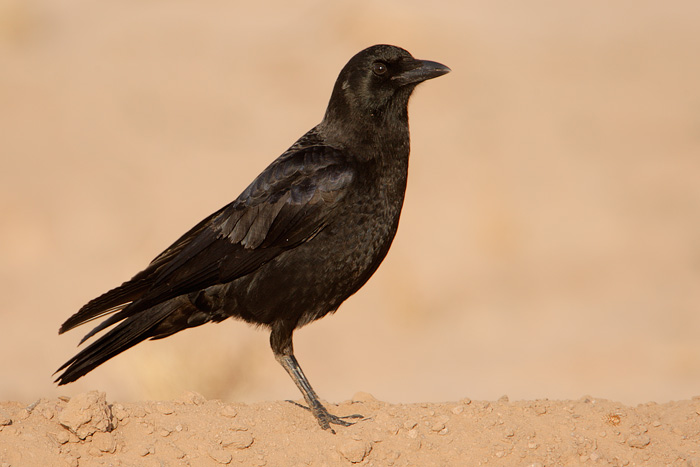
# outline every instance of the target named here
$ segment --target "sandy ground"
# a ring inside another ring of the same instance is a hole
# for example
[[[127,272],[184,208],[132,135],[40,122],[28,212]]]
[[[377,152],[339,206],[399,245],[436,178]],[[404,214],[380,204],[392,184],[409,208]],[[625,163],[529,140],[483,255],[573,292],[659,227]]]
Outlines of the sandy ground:
[[[585,462],[696,465],[700,371],[700,127],[700,2],[688,1],[484,2],[338,1],[265,2],[183,1],[119,2],[0,0],[0,335],[0,402],[3,420],[13,420],[1,430],[2,463],[32,465],[26,458],[55,455],[100,464],[119,458],[127,465],[213,458],[281,465],[278,456],[295,456],[296,464],[329,465],[365,450],[364,463],[447,466],[462,458],[504,465],[573,465]],[[232,321],[204,327],[132,349],[69,387],[55,388],[50,374],[74,353],[82,330],[57,337],[58,326],[85,302],[132,276],[190,226],[236,197],[257,173],[321,118],[337,73],[352,54],[374,43],[392,43],[451,67],[453,73],[419,87],[411,103],[412,156],[407,197],[396,242],[376,276],[335,314],[295,334],[296,355],[321,397],[336,403],[364,390],[383,402],[341,403],[337,412],[359,412],[372,418],[334,436],[319,431],[307,414],[283,401],[300,395],[271,355],[265,333]],[[61,396],[76,398],[95,389],[108,394],[114,430],[101,429],[80,442],[60,425]],[[176,403],[187,390],[225,402]],[[465,399],[496,401],[505,393],[515,402],[437,404]],[[166,415],[145,400],[168,400],[174,411]],[[236,418],[220,416],[227,406],[235,407]]]
[[[16,403],[0,403],[0,460],[3,466],[212,466],[223,465],[270,466],[324,466],[356,464],[370,466],[552,466],[587,465],[610,466],[676,466],[691,467],[700,465],[700,399],[663,404],[648,403],[634,407],[589,397],[573,401],[542,400],[510,402],[506,396],[494,402],[463,400],[451,403],[387,404],[363,392],[331,409],[339,415],[361,414],[366,418],[333,434],[321,430],[309,414],[287,402],[243,404],[208,400],[196,393],[187,393],[177,400],[164,402],[112,403],[96,391],[69,398],[42,399],[26,407]]]

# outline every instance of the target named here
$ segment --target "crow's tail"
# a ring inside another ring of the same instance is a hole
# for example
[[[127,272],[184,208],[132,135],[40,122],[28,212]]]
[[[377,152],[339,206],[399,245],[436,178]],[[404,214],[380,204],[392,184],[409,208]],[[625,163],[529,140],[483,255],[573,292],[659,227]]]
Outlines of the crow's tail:
[[[129,316],[127,312],[123,316],[127,316],[121,323],[84,349],[59,368],[56,373],[64,370],[55,381],[60,385],[66,384],[75,381],[108,360],[144,340],[156,336],[160,333],[158,329],[159,325],[171,315],[183,307],[183,302],[175,298]],[[129,311],[127,306],[124,312]]]

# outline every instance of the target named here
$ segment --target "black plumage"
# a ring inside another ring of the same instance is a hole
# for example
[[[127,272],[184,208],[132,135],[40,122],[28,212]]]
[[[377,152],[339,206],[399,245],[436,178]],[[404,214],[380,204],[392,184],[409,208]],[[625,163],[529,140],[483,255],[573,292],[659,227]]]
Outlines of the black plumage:
[[[350,423],[329,413],[321,404],[293,355],[292,336],[294,330],[335,310],[370,278],[386,255],[397,230],[406,187],[409,153],[408,100],[417,83],[448,73],[450,69],[438,63],[414,59],[405,49],[387,45],[376,45],[357,53],[340,72],[323,120],[267,167],[236,200],[203,220],[152,261],[147,268],[122,285],[89,302],[61,326],[60,333],[97,318],[112,315],[82,339],[114,326],[58,369],[63,371],[57,379],[59,386],[76,380],[111,358],[145,339],[161,339],[187,328],[234,317],[271,329],[270,343],[275,356],[296,383],[322,428],[330,430],[330,423],[344,425]]]

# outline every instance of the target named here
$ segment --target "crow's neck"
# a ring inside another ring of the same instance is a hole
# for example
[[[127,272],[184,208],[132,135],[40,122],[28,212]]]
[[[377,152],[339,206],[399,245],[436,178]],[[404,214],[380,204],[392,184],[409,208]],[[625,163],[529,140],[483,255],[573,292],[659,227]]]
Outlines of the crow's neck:
[[[357,159],[368,159],[377,158],[386,163],[395,164],[400,161],[407,164],[410,147],[410,143],[407,106],[396,108],[388,108],[373,112],[343,112],[337,115],[329,108],[323,121],[316,128],[327,142],[339,148],[351,151]]]

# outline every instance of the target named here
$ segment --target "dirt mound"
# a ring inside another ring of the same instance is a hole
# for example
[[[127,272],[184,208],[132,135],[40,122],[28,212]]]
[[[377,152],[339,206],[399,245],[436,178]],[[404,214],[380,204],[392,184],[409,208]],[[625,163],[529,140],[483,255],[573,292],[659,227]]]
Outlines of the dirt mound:
[[[313,418],[295,405],[282,401],[250,404],[226,403],[189,392],[177,400],[130,403],[109,403],[104,394],[93,391],[70,398],[42,399],[26,407],[16,402],[0,402],[0,461],[3,467],[61,465],[69,466],[134,465],[150,466],[175,465],[211,466],[222,465],[366,465],[425,466],[462,465],[545,466],[568,465],[653,465],[700,466],[700,398],[664,404],[651,403],[630,407],[615,402],[587,397],[572,401],[510,401],[504,397],[495,402],[464,400],[447,403],[390,404],[379,401],[365,393],[358,393],[349,401],[330,407],[332,412],[343,415],[362,414],[365,419],[348,428],[339,428],[335,435],[320,429]]]

